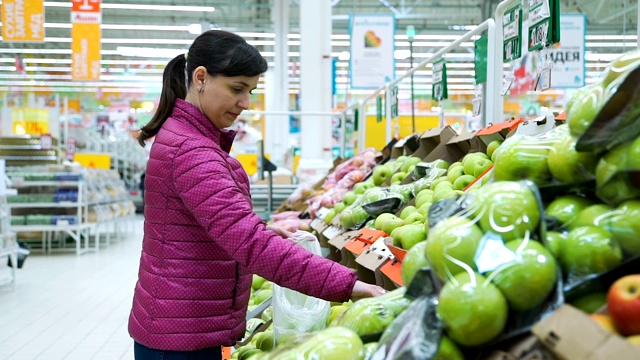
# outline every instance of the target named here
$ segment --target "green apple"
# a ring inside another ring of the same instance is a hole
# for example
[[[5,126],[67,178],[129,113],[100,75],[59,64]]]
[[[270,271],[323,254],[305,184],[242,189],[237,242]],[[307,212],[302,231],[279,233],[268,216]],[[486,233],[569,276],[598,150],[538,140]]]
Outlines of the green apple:
[[[363,194],[366,190],[371,188],[375,186],[372,182],[367,182],[369,181],[365,182],[361,182],[354,185],[353,190],[355,194]]]
[[[583,197],[576,195],[562,195],[553,200],[546,208],[546,216],[556,218],[560,223],[562,225],[566,227],[570,227],[572,222],[576,220],[581,212],[588,207],[592,205],[592,201]]]
[[[352,191],[348,191],[343,197],[342,202],[347,206],[351,205],[352,204],[356,201],[357,197],[357,195],[356,193]]]
[[[613,208],[607,205],[603,204],[594,204],[583,209],[579,214],[575,221],[568,225],[570,229],[586,226],[594,226],[605,227],[611,215]]]
[[[449,169],[451,169],[458,166],[463,166],[462,162],[457,161],[457,162],[452,163],[448,168]]]
[[[353,222],[352,216],[354,212],[353,207],[349,206],[349,207],[345,208],[340,215],[339,219],[341,227],[345,229],[349,229],[354,227],[355,225]]]
[[[265,279],[258,275],[254,274],[252,280],[252,288],[254,291],[260,289],[262,285],[265,281]]]
[[[527,140],[511,138],[502,145],[494,163],[493,176],[496,181],[506,181],[523,180],[527,179],[532,181],[538,185],[547,184],[550,178],[550,173],[547,162],[549,147],[545,144],[538,143],[534,140]]]
[[[371,219],[369,220],[368,220],[364,227],[370,229],[375,229],[374,223],[375,225],[375,219]]]
[[[595,313],[602,308],[607,304],[607,292],[595,292],[581,297],[571,302],[570,304],[578,309],[583,311],[589,314]]]
[[[437,312],[445,324],[445,330],[452,339],[463,346],[476,346],[486,343],[499,335],[505,327],[508,315],[508,308],[506,300],[498,288],[481,275],[473,272],[464,271],[458,274],[444,285],[439,297]]]
[[[577,152],[575,148],[576,139],[567,134],[554,143],[549,153],[548,160],[547,160],[550,172],[554,178],[563,183],[570,183],[588,180],[593,178],[598,160],[594,154],[590,152]]]
[[[436,186],[443,182],[448,182],[448,181],[446,177],[447,176],[443,176],[438,178],[431,183],[431,187],[430,188],[431,190],[435,190]]]
[[[543,303],[555,287],[557,279],[557,264],[550,252],[539,242],[531,240],[512,240],[505,245],[513,254],[513,260],[500,266],[495,270],[488,277],[503,293],[511,309],[518,311],[525,311],[530,310]]]
[[[433,200],[434,191],[429,189],[425,189],[418,193],[415,200],[415,205],[417,208],[421,208],[424,204],[429,203],[431,203]]]
[[[425,217],[425,221],[427,219],[430,208],[432,204],[432,202],[427,202],[423,204],[422,205],[421,207],[416,210]]]
[[[400,218],[404,220],[405,219],[412,213],[418,209],[415,206],[409,205],[410,206],[406,206],[402,211],[400,215]]]
[[[407,217],[404,221],[405,224],[409,224],[420,223],[421,226],[423,224],[425,220],[425,216],[421,213],[417,211],[415,211]]]
[[[363,224],[368,220],[369,216],[369,214],[364,210],[362,206],[355,206],[353,209],[352,215],[351,216],[351,220],[355,227],[358,227]]]
[[[391,184],[398,184],[404,180],[406,178],[407,174],[406,172],[398,172],[394,174],[393,174],[390,181]]]
[[[383,213],[378,216],[375,221],[374,225],[376,229],[384,231],[386,234],[390,234],[397,228],[405,224],[402,219],[390,213]]]
[[[392,175],[392,169],[386,166],[376,166],[373,171],[372,176],[375,186],[379,186],[385,183]]]
[[[493,158],[493,154],[503,142],[502,140],[494,140],[489,143],[487,147],[487,156],[491,159]]]
[[[562,244],[566,241],[566,237],[563,233],[552,231],[546,231],[546,239],[544,243],[547,248],[557,260],[561,255],[561,250],[564,245]]]
[[[630,183],[628,177],[617,173],[628,168],[630,158],[629,154],[636,154],[634,147],[638,140],[632,142],[628,142],[617,146],[610,151],[601,158],[596,168],[596,174],[597,196],[604,201],[611,204],[617,204],[630,199],[640,197],[640,190]],[[636,158],[630,162],[638,161]]]
[[[532,190],[520,182],[499,181],[483,186],[471,201],[471,206],[480,217],[480,226],[485,231],[491,231],[501,235],[504,241],[522,238],[528,238],[529,234],[534,232],[540,222],[541,216],[537,199]]]
[[[583,276],[600,273],[618,266],[622,261],[622,250],[609,231],[595,226],[585,226],[576,228],[570,231],[561,249],[560,262],[564,271],[572,276]]]
[[[362,200],[364,204],[368,204],[377,201],[384,199],[388,197],[388,192],[381,188],[375,187],[370,189],[366,190],[364,194],[362,194]]]
[[[409,250],[415,245],[425,240],[426,238],[426,234],[424,230],[424,226],[421,224],[410,224],[397,227],[390,235],[393,239],[394,245],[399,244],[402,249]]]
[[[328,225],[329,223],[330,225],[331,221],[335,218],[336,214],[336,213],[335,209],[331,209],[325,216],[324,219],[324,223]]]
[[[453,189],[456,190],[462,190],[464,189],[476,179],[476,177],[472,175],[463,175],[458,178],[457,178],[453,184]]]
[[[489,160],[486,154],[479,152],[475,152],[477,153],[472,153],[468,154],[464,157],[462,162],[463,166],[464,172],[467,175],[473,175],[474,173],[475,167],[478,162],[482,160]]]
[[[611,83],[619,77],[623,77],[640,64],[640,52],[636,51],[632,51],[624,54],[617,58],[611,61],[609,65],[603,74],[602,81],[605,86]]]
[[[476,162],[474,168],[472,176],[476,177],[476,178],[480,176],[492,166],[493,166],[493,162],[491,160],[487,159],[481,159]]]
[[[255,298],[255,302],[256,304],[260,304],[266,300],[272,297],[273,293],[272,294],[272,290],[268,289],[261,289],[260,291],[256,293]]]
[[[401,172],[410,173],[412,172],[411,167],[416,165],[422,161],[422,159],[418,157],[415,157],[411,156],[405,161],[404,162],[401,168]]]
[[[432,360],[466,360],[463,354],[458,348],[454,342],[446,336],[442,335],[439,345],[438,350]]]
[[[434,202],[436,202],[442,200],[456,197],[454,191],[457,191],[447,187],[443,187],[434,192],[433,201]]]
[[[464,170],[463,166],[458,166],[450,168],[449,168],[447,172],[446,178],[448,182],[453,183],[460,177],[464,174]]]
[[[640,200],[628,200],[620,205],[609,219],[607,228],[609,229],[624,251],[631,256],[640,255]]]
[[[445,280],[462,271],[470,269],[475,269],[474,258],[483,234],[479,227],[470,220],[466,218],[458,216],[452,216],[439,223],[428,233],[428,237],[426,255],[434,271],[440,279]]]
[[[440,189],[445,188],[449,189],[453,189],[453,184],[447,180],[446,180],[438,183],[433,190],[434,190],[434,194]]]
[[[339,214],[340,213],[345,209],[347,205],[342,201],[335,204],[333,209]]]
[[[632,142],[628,151],[628,156],[626,169],[631,170],[640,170],[640,136]]]
[[[602,83],[595,83],[588,86],[582,93],[580,98],[576,100],[566,114],[568,124],[571,135],[578,137],[582,135],[590,126],[603,106],[604,91],[605,89]]]

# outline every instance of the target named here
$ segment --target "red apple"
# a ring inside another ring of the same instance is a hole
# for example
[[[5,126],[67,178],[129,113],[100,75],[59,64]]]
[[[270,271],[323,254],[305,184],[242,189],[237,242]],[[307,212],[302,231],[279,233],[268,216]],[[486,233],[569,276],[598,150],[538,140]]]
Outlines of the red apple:
[[[607,330],[613,333],[618,333],[613,322],[613,320],[610,316],[602,314],[594,313],[596,314],[590,314],[589,317],[596,322],[602,327]]]
[[[612,318],[616,328],[622,335],[627,336],[636,335],[640,334],[640,274],[634,274],[625,276],[617,280],[610,288],[608,293],[607,302],[608,311]]]

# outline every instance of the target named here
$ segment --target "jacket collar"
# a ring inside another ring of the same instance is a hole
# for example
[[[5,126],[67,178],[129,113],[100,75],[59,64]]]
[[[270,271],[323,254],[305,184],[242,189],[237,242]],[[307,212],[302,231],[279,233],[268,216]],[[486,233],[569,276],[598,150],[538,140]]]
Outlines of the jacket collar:
[[[212,139],[215,143],[219,145],[223,151],[229,153],[237,132],[230,130],[216,128],[213,124],[196,106],[181,99],[176,99],[171,117],[176,119],[179,121],[190,125],[205,136]]]

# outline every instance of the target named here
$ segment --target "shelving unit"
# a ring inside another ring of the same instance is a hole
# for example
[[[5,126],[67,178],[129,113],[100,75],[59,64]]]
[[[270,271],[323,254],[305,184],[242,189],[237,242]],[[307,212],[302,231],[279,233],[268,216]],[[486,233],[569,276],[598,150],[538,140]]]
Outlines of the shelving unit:
[[[5,172],[5,160],[0,158],[0,259],[9,258],[11,262],[9,277],[0,278],[0,286],[9,285],[15,288],[15,284],[17,264],[17,249],[16,234],[9,230],[10,222],[10,210],[6,198],[9,192],[6,187],[7,178]]]

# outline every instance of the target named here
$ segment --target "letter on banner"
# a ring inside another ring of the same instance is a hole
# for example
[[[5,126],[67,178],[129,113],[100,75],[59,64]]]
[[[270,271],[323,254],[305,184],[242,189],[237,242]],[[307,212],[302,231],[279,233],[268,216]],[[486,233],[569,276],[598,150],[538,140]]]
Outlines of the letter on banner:
[[[101,10],[100,6],[101,0],[72,0],[72,8],[71,15],[72,29],[71,33],[72,39],[72,79],[78,81],[99,80],[100,76],[101,62],[101,32],[100,28],[101,20]]]
[[[43,42],[45,35],[44,24],[45,20],[44,5],[43,0],[3,0],[1,8],[2,16],[2,41],[9,42]]]

